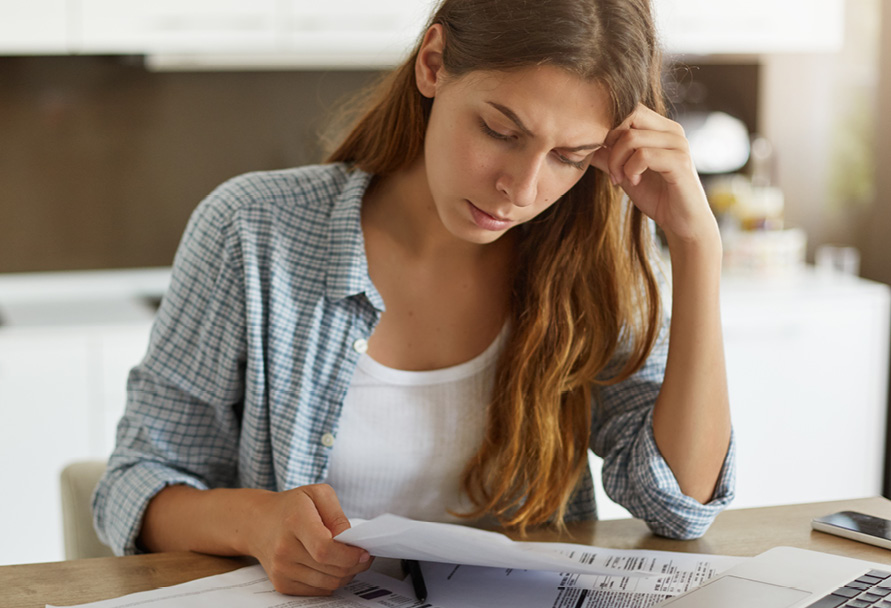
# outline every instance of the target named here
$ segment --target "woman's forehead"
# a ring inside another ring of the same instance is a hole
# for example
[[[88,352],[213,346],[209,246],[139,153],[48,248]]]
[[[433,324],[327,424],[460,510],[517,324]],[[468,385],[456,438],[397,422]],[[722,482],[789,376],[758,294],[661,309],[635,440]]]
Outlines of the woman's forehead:
[[[598,82],[585,79],[562,68],[548,65],[541,65],[506,71],[482,71],[472,72],[462,77],[463,93],[469,101],[499,110],[506,108],[534,133],[536,124],[544,129],[569,123],[576,124],[579,131],[608,130],[611,126],[611,100],[605,86]]]

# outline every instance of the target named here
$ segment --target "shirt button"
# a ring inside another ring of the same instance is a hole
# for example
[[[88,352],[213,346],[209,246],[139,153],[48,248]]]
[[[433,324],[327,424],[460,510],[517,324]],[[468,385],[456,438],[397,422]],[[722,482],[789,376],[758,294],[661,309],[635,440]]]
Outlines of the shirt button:
[[[355,351],[361,354],[365,354],[368,348],[368,344],[367,340],[360,338],[355,341],[352,345]]]
[[[321,438],[321,442],[323,446],[328,447],[332,447],[335,443],[335,438],[333,434],[329,433],[325,433]]]

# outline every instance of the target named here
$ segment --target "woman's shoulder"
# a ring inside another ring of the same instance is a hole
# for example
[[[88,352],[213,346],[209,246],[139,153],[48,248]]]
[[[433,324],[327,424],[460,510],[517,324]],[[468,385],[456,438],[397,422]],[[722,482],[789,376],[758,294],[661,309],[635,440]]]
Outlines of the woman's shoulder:
[[[215,223],[227,224],[241,220],[262,220],[267,219],[301,221],[320,221],[329,215],[333,206],[350,189],[357,186],[361,189],[354,194],[360,199],[367,181],[361,171],[342,163],[314,165],[279,170],[250,172],[231,178],[216,188],[198,207],[197,212]]]
[[[248,173],[233,178],[222,184],[202,201],[193,213],[183,236],[183,251],[198,252],[198,256],[213,257],[215,251],[231,249],[246,257],[242,264],[263,266],[272,256],[296,265],[315,263],[331,248],[331,239],[361,240],[361,201],[370,178],[368,174],[344,164],[328,164],[280,170]],[[302,266],[294,272],[303,272],[307,269]]]
[[[325,203],[333,203],[343,192],[356,172],[351,166],[339,163],[320,165],[311,165],[279,170],[250,172],[231,178],[219,186],[209,198],[220,199],[234,208],[241,208],[253,205],[267,205],[308,206],[314,208],[325,207]]]

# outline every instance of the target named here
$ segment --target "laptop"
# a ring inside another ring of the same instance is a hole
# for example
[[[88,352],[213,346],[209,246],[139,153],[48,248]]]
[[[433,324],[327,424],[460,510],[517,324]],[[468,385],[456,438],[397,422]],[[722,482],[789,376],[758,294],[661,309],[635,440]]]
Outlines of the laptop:
[[[891,564],[881,564],[824,553],[789,547],[776,547],[726,571],[698,588],[660,603],[658,608],[891,608]]]

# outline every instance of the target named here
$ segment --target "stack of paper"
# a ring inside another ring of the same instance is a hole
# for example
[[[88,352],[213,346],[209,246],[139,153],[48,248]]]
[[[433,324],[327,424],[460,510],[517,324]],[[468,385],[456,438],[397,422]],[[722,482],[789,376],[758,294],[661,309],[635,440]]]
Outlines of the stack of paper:
[[[429,598],[423,604],[414,598],[411,584],[373,571],[364,572],[330,597],[294,597],[278,594],[259,565],[171,587],[83,605],[92,608],[194,608],[210,606],[217,608],[396,608],[647,608],[694,587],[747,558],[681,553],[608,549],[574,544],[514,542],[503,535],[455,525],[415,521],[388,515],[355,524],[336,539],[367,549],[374,556],[421,560]]]

